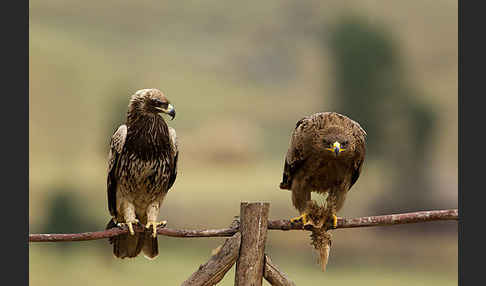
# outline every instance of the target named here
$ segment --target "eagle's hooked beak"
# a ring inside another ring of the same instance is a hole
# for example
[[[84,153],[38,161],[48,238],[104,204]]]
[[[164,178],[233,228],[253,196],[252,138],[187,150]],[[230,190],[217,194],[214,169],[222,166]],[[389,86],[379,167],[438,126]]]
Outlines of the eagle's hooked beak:
[[[172,104],[168,104],[167,109],[165,109],[157,107],[157,109],[161,111],[161,112],[169,115],[170,117],[171,115],[171,120],[175,119],[176,113],[174,106]]]
[[[333,150],[336,156],[338,156],[341,151],[341,147],[339,141],[338,143],[337,141],[333,143]]]
[[[334,152],[335,156],[338,156],[340,152],[344,151],[346,149],[341,148],[341,144],[337,141],[333,143],[332,148],[325,148],[328,150]]]

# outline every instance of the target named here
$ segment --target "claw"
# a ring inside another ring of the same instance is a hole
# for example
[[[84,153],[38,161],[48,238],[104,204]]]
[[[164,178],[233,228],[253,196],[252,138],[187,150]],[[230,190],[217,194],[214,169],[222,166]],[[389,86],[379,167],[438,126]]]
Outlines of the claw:
[[[128,224],[128,227],[131,235],[134,235],[135,233],[133,227],[133,223],[131,222],[126,223]]]
[[[336,229],[337,227],[337,223],[338,219],[336,215],[335,214],[331,214],[328,218],[326,224],[325,222],[325,227],[328,229]]]
[[[334,230],[337,226],[337,217],[334,213],[332,216],[332,227]]]
[[[295,223],[301,221],[302,221],[303,225],[307,225],[309,221],[308,216],[308,214],[304,212],[303,214],[302,214],[298,217],[297,217],[290,219],[291,224],[292,223]]]
[[[157,237],[157,227],[160,225],[164,227],[167,223],[167,221],[163,220],[165,221],[157,222],[148,222],[145,227],[148,229],[152,226],[153,230],[152,235],[154,238]]]
[[[122,226],[127,225],[130,233],[131,235],[135,235],[134,229],[133,228],[133,224],[135,223],[139,223],[139,222],[136,218],[136,220],[124,223],[118,223],[116,224],[120,227],[124,227]]]

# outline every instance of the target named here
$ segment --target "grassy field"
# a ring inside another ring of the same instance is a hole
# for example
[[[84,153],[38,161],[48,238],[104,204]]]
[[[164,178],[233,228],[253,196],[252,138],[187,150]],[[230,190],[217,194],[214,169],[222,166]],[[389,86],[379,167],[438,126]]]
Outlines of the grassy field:
[[[42,260],[42,263],[30,263],[30,285],[107,285],[130,285],[141,283],[152,285],[178,285],[192,274],[198,267],[209,259],[211,249],[215,248],[223,240],[219,239],[200,239],[196,242],[191,239],[184,239],[160,238],[160,255],[154,262],[141,257],[131,260],[116,260],[106,253],[110,250],[106,243],[102,245],[92,242],[77,243],[73,252],[64,253],[52,245],[37,245],[30,248],[30,262]],[[298,285],[319,285],[329,283],[336,283],[343,285],[457,285],[457,274],[454,270],[454,263],[445,263],[439,259],[431,264],[404,259],[410,263],[403,263],[399,257],[391,259],[381,255],[369,259],[359,254],[349,257],[344,261],[334,262],[333,257],[340,255],[340,250],[333,250],[327,272],[322,274],[309,247],[305,249],[271,248],[266,250],[271,256],[273,261]],[[225,276],[220,285],[234,285],[234,266]],[[272,242],[272,234],[268,239]]]

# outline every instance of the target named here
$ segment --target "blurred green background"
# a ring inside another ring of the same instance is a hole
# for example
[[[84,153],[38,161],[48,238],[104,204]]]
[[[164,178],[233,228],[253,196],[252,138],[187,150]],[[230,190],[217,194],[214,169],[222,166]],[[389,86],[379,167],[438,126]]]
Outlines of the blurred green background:
[[[167,220],[171,228],[225,228],[239,212],[239,201],[271,201],[270,219],[282,219],[297,215],[291,204],[289,192],[278,189],[291,131],[300,117],[322,111],[339,111],[360,122],[368,133],[368,152],[361,177],[351,191],[340,216],[360,216],[457,207],[458,65],[457,1],[244,1],[89,1],[31,0],[30,4],[29,71],[30,105],[30,178],[29,213],[30,233],[63,233],[102,230],[109,219],[106,198],[106,175],[108,146],[111,135],[124,120],[129,97],[138,89],[155,87],[164,91],[177,109],[177,119],[168,123],[177,130],[180,152],[178,177],[163,206],[160,217]],[[334,282],[345,285],[457,285],[457,224],[453,222],[433,222],[421,224],[375,228],[335,230],[327,273],[321,273],[307,232],[269,232],[266,252],[297,285],[313,285]],[[131,260],[116,260],[107,241],[29,244],[30,285],[131,285],[138,283],[157,285],[179,285],[210,257],[211,251],[224,241],[219,238],[183,239],[159,237],[160,256],[153,262],[141,256]],[[233,285],[234,267],[220,284]]]

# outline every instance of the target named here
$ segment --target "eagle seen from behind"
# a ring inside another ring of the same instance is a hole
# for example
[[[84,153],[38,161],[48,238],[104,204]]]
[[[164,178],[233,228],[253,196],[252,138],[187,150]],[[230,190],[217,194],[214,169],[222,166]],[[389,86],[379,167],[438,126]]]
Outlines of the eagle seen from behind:
[[[119,258],[136,257],[142,250],[146,258],[154,259],[158,254],[158,247],[156,229],[158,225],[165,225],[165,221],[159,222],[157,220],[161,206],[167,193],[174,183],[177,173],[178,150],[175,130],[167,125],[161,114],[167,114],[173,119],[175,115],[175,110],[163,93],[157,89],[142,89],[132,95],[128,107],[126,123],[120,126],[111,138],[108,165],[107,186],[108,208],[112,218],[107,225],[107,229],[122,225],[127,225],[130,233],[110,238],[110,242],[113,246],[113,255]],[[152,231],[141,233],[135,233],[132,225],[140,223]]]

